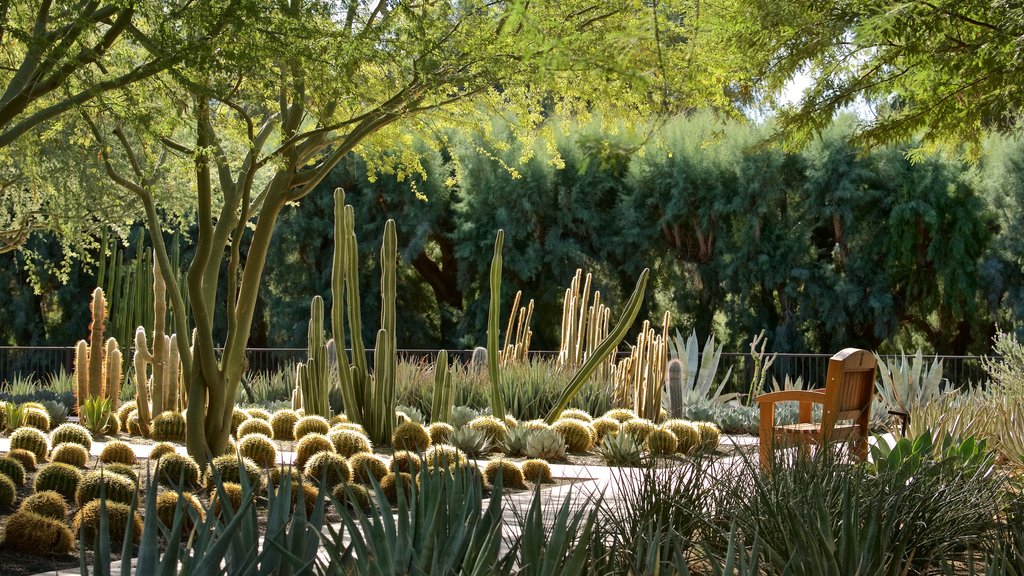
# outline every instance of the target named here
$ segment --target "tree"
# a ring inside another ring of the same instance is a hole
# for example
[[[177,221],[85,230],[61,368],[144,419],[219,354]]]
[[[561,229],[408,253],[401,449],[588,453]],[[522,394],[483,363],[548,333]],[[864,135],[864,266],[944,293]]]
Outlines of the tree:
[[[794,75],[808,73],[812,83],[797,106],[780,110],[780,127],[793,142],[800,144],[829,125],[837,112],[863,99],[876,106],[874,118],[865,120],[856,137],[871,143],[894,143],[923,134],[924,144],[969,143],[975,156],[988,128],[1018,132],[1024,97],[1019,89],[1024,69],[1024,5],[1002,0],[934,0],[911,2],[876,0],[857,2],[804,0],[782,3],[758,0],[741,4],[733,27],[725,29],[729,41],[752,60],[766,102],[772,102]]]
[[[696,81],[682,101],[664,86],[702,75],[702,52],[682,39],[691,24],[680,16],[690,5],[663,2],[652,8],[628,0],[548,2],[339,2],[292,0],[288,3],[256,2],[258,18],[223,35],[213,56],[195,67],[170,70],[150,82],[133,84],[132,107],[104,98],[102,107],[82,113],[108,175],[141,203],[171,299],[182,362],[189,376],[188,449],[201,461],[226,450],[234,398],[241,376],[267,255],[276,222],[284,207],[305,197],[352,151],[358,151],[375,166],[415,171],[419,164],[414,151],[388,157],[396,142],[410,143],[410,132],[437,136],[445,125],[477,123],[491,111],[516,118],[527,134],[539,125],[544,111],[586,115],[598,108],[614,108],[624,114],[661,112],[703,100],[722,102],[722,88]],[[181,163],[192,164],[193,216],[198,226],[197,248],[187,275],[189,302],[196,328],[193,352],[182,343],[190,332],[180,285],[168,273],[161,204],[181,196],[181,181],[168,179],[168,174],[182,174]],[[221,355],[211,329],[218,314],[226,316],[227,331]],[[185,112],[188,122],[176,123],[167,118],[167,108]],[[174,83],[190,95],[179,99],[160,82]],[[237,239],[252,226],[251,240],[244,253]],[[220,283],[227,284],[226,301],[217,299]],[[155,50],[143,32],[138,39],[148,50]]]

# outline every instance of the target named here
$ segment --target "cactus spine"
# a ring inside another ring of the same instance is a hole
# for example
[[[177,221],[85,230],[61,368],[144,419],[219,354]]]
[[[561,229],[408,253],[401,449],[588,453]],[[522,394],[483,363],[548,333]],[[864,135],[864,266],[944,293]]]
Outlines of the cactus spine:
[[[450,422],[453,404],[452,383],[452,376],[448,364],[448,355],[446,350],[440,350],[435,364],[434,383],[431,411],[431,422]]]
[[[490,274],[490,297],[487,332],[488,373],[491,386],[490,399],[491,414],[500,420],[504,420],[505,414],[501,380],[499,337],[501,278],[502,270],[502,252],[504,237],[504,231],[499,229],[496,236]]]
[[[312,298],[308,328],[308,358],[306,363],[299,363],[296,368],[296,385],[300,392],[299,397],[306,416],[315,415],[327,418],[331,416],[328,401],[328,371],[324,330],[324,303],[322,298],[318,295]]]

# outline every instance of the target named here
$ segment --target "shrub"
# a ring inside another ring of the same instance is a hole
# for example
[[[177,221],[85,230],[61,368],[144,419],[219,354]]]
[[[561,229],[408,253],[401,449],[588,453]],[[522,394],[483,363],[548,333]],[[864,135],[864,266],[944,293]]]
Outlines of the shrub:
[[[62,521],[66,519],[68,512],[67,504],[64,498],[58,493],[54,491],[43,491],[29,495],[24,499],[19,507],[19,511],[25,511],[34,513],[49,518]]]
[[[34,428],[22,427],[14,431],[10,437],[10,446],[11,450],[20,449],[27,450],[35,455],[37,460],[45,460],[50,447],[48,438],[44,433],[39,430]]]
[[[298,417],[294,410],[284,409],[274,413],[270,420],[272,431],[271,439],[282,440],[286,441],[295,439],[294,432],[294,427],[298,421]]]
[[[423,452],[431,445],[431,437],[427,430],[420,424],[410,420],[401,424],[394,429],[392,438],[393,446],[397,449],[408,450],[418,452]]]
[[[296,447],[296,453],[294,463],[299,469],[304,469],[306,462],[316,454],[320,452],[337,452],[334,443],[326,437],[320,434],[310,434],[300,439]]]
[[[526,486],[523,472],[516,463],[508,460],[500,459],[489,461],[484,470],[484,475],[490,485],[494,485],[500,473],[503,486],[512,489],[525,489]]]
[[[252,434],[260,434],[265,436],[269,439],[273,434],[273,428],[269,422],[261,419],[253,418],[249,418],[240,425],[236,432],[236,437],[240,439]]]
[[[177,449],[174,444],[167,442],[161,442],[154,445],[151,449],[149,455],[149,459],[154,460],[158,459],[167,454],[176,453]]]
[[[65,463],[80,468],[84,468],[88,462],[89,454],[86,448],[78,444],[70,443],[55,445],[52,451],[50,461],[57,462]]]
[[[175,411],[166,411],[152,419],[151,425],[151,438],[162,441],[178,442],[180,443],[185,441],[186,425],[185,417],[180,413]]]
[[[305,475],[316,483],[320,483],[321,479],[327,487],[332,487],[340,483],[346,483],[352,481],[352,473],[348,462],[344,457],[332,452],[319,452],[309,459],[305,467]]]
[[[553,483],[552,472],[550,466],[547,461],[539,459],[530,459],[522,463],[521,468],[524,478],[529,481],[537,484],[548,483]]]
[[[432,444],[437,444],[446,443],[454,431],[454,427],[447,423],[441,422],[436,422],[429,425],[427,429]]]
[[[379,457],[371,453],[361,452],[350,457],[348,462],[352,475],[352,481],[364,485],[371,485],[370,477],[379,482],[388,472],[388,468],[384,461]]]
[[[137,543],[140,537],[142,528],[142,520],[138,513],[132,511],[128,505],[106,500],[105,505],[109,538],[111,542],[123,542],[126,530],[130,522],[132,526],[132,540]],[[92,500],[84,505],[75,516],[72,525],[74,531],[81,534],[87,545],[95,540],[97,534],[100,529],[101,507],[101,500]]]
[[[21,463],[24,468],[27,472],[34,472],[37,468],[37,458],[34,452],[24,449],[13,448],[7,453],[7,457],[16,460]]]
[[[34,492],[39,492],[51,490],[57,492],[69,502],[74,500],[76,491],[82,475],[77,468],[63,463],[51,463],[41,467],[34,480],[33,485]]]
[[[250,459],[262,468],[269,468],[274,467],[277,463],[278,457],[277,450],[271,439],[266,435],[258,433],[252,433],[242,437],[238,444],[238,451],[242,456]],[[262,422],[259,420],[249,420],[251,421]]]
[[[74,548],[75,539],[69,527],[62,521],[31,512],[19,510],[7,518],[3,543],[3,547],[11,550],[34,555],[69,554]]]
[[[293,434],[295,439],[301,439],[309,434],[317,434],[326,435],[330,430],[330,424],[326,419],[320,416],[312,415],[300,418],[294,425]]]
[[[388,470],[395,473],[402,472],[408,473],[415,476],[419,471],[421,467],[421,461],[419,457],[416,453],[408,451],[396,451],[393,455],[388,466]]]
[[[99,455],[99,461],[105,463],[119,463],[129,465],[133,465],[137,463],[137,458],[130,444],[120,441],[111,441],[106,444]]]
[[[556,432],[562,437],[569,452],[587,452],[593,445],[595,434],[591,434],[593,429],[586,424],[577,420],[569,419],[567,420],[558,420],[552,426],[552,431]]]
[[[50,441],[52,445],[57,445],[63,443],[73,443],[81,445],[87,450],[91,449],[92,443],[92,437],[90,431],[83,426],[72,423],[64,423],[53,430],[50,434]]]
[[[175,488],[179,487],[183,489],[190,487],[198,486],[200,477],[200,470],[198,464],[191,457],[173,452],[162,455],[157,461],[156,470],[157,481],[159,485]]]
[[[26,481],[26,470],[23,464],[18,460],[8,456],[0,457],[0,474],[4,474],[14,482],[18,486],[23,486]]]
[[[252,486],[254,491],[258,491],[262,481],[261,470],[259,466],[250,459],[233,454],[226,454],[215,458],[210,462],[205,475],[205,483],[208,488],[213,488],[213,482],[214,476],[219,476],[220,482],[241,483],[241,472],[243,467],[250,486]]]
[[[336,428],[328,434],[329,441],[333,444],[335,451],[345,457],[349,457],[361,452],[373,452],[373,446],[368,437],[361,433],[350,429]]]

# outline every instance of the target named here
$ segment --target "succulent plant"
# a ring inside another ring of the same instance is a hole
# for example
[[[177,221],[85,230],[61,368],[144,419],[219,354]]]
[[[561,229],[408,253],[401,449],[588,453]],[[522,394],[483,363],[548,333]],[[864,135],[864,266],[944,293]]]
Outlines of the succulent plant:
[[[262,480],[261,469],[257,464],[250,459],[236,454],[225,454],[210,461],[204,476],[205,483],[208,489],[214,487],[214,479],[224,482],[240,483],[243,468],[244,469],[249,485],[254,487],[254,491],[258,491]]]
[[[480,416],[480,412],[469,407],[465,406],[456,406],[452,408],[451,419],[449,423],[456,429],[462,428],[471,421]]]
[[[173,528],[175,515],[180,507],[183,515],[182,530],[183,536],[187,536],[192,530],[194,525],[193,514],[202,521],[205,517],[205,511],[199,499],[193,494],[189,492],[166,491],[158,494],[156,500],[156,516],[167,529]],[[190,512],[187,508],[191,508],[195,512]]]
[[[394,429],[392,437],[392,443],[395,448],[401,450],[409,450],[417,452],[423,452],[428,448],[431,442],[431,436],[422,424],[410,420],[402,423]]]
[[[294,426],[293,431],[293,435],[295,439],[300,440],[306,435],[315,433],[325,435],[330,431],[330,425],[326,418],[314,415],[300,417]]]
[[[390,505],[396,505],[398,501],[398,490],[402,489],[406,503],[410,497],[414,479],[410,474],[404,472],[400,473],[389,472],[380,480],[379,485],[383,494]]]
[[[36,470],[37,466],[37,458],[34,452],[25,449],[13,448],[7,453],[7,457],[16,460],[21,463],[24,468],[27,472],[32,472]]]
[[[565,442],[566,447],[569,452],[587,452],[593,445],[596,434],[591,426],[578,420],[570,419],[563,419],[555,422],[552,426],[552,430],[562,436]]]
[[[51,462],[59,462],[71,465],[80,468],[84,468],[88,462],[89,457],[89,453],[83,446],[73,443],[62,443],[53,447],[50,458]]]
[[[601,416],[602,417],[595,419],[591,424],[597,436],[596,443],[600,443],[607,434],[617,434],[621,428],[621,423],[615,419]]]
[[[477,430],[485,434],[492,447],[503,446],[507,438],[508,431],[506,426],[503,421],[491,416],[480,416],[469,422],[466,427],[473,430]]]
[[[521,463],[521,469],[525,479],[536,484],[553,483],[552,471],[548,462],[541,459],[531,459]]]
[[[211,496],[211,509],[214,516],[220,517],[223,506],[221,501],[222,493],[229,503],[232,510],[237,511],[242,504],[243,490],[240,484],[232,482],[222,482],[217,490],[214,490]],[[250,497],[255,498],[255,492],[250,492]]]
[[[81,445],[87,450],[91,449],[92,445],[92,436],[88,429],[83,426],[72,423],[65,423],[54,429],[50,434],[50,441],[52,445],[64,443],[73,443]]]
[[[250,418],[262,420],[269,423],[272,417],[271,413],[267,410],[262,408],[256,407],[244,409],[244,412],[250,416]]]
[[[50,430],[50,420],[49,415],[45,408],[41,407],[25,407],[23,414],[22,426],[27,426],[46,432]]]
[[[526,489],[524,474],[516,463],[505,459],[496,459],[487,463],[484,469],[484,475],[490,485],[494,485],[499,475],[501,475],[503,486],[512,489]]]
[[[339,413],[334,415],[329,421],[329,422],[332,427],[337,424],[350,422],[347,416],[343,413]]]
[[[149,455],[149,459],[156,460],[166,454],[176,453],[177,450],[174,444],[167,442],[161,442],[154,445],[151,449]]]
[[[361,433],[345,428],[337,428],[330,432],[327,437],[332,444],[336,452],[346,457],[350,457],[355,454],[362,452],[372,452],[373,448],[372,444],[368,437]]]
[[[406,421],[422,425],[425,423],[425,417],[419,410],[412,406],[398,405],[395,409],[397,420],[400,424]]]
[[[519,423],[518,428],[530,430],[548,430],[552,427],[543,420],[537,419]]]
[[[109,537],[111,542],[122,542],[129,522],[132,524],[132,535],[133,541],[138,542],[142,529],[142,520],[138,513],[132,511],[128,505],[109,501],[105,501],[106,517]],[[93,542],[100,528],[101,504],[100,500],[92,500],[84,505],[75,516],[72,525],[74,532],[80,534],[86,543]]]
[[[99,456],[99,461],[105,463],[120,463],[130,465],[136,464],[137,458],[130,444],[120,441],[110,441],[103,448]]]
[[[492,444],[488,436],[484,431],[466,426],[455,431],[449,439],[450,444],[460,450],[467,456],[473,458],[477,458],[486,454],[491,450]]]
[[[304,471],[306,477],[319,484],[322,479],[325,486],[332,487],[340,483],[351,482],[352,474],[348,461],[341,455],[331,452],[319,452],[309,459],[305,466]]]
[[[135,400],[131,400],[120,405],[120,406],[116,412],[118,418],[122,423],[127,422],[129,414],[133,411],[137,411],[137,403]]]
[[[506,443],[507,453],[512,456],[520,456],[524,454],[529,437],[535,431],[524,428],[516,428],[509,430]]]
[[[296,454],[294,461],[294,465],[300,469],[304,469],[306,462],[316,454],[320,452],[337,452],[335,445],[332,441],[322,434],[310,434],[300,439],[295,448]]]
[[[700,434],[696,426],[691,422],[679,419],[673,419],[665,422],[662,426],[663,428],[671,431],[677,437],[677,445],[676,449],[677,453],[687,454],[696,449],[700,441]]]
[[[603,415],[604,418],[608,418],[616,420],[622,423],[637,418],[637,414],[633,410],[622,408],[610,410]]]
[[[14,482],[18,486],[23,486],[26,481],[26,470],[23,464],[18,460],[8,456],[0,457],[0,474],[4,474]]]
[[[574,419],[589,423],[591,423],[594,419],[590,414],[583,410],[579,409],[567,409],[562,411],[558,418],[561,419]]]
[[[372,499],[371,494],[367,488],[360,484],[339,484],[333,488],[331,493],[338,504],[359,509],[365,512],[370,510],[372,505]]]
[[[125,432],[130,435],[135,436],[146,436],[142,428],[140,418],[137,410],[130,410],[125,419],[121,420]]]
[[[426,427],[432,444],[437,444],[446,443],[455,429],[452,425],[444,422],[435,422]]]
[[[400,450],[393,454],[388,466],[389,472],[403,472],[408,473],[414,476],[418,473],[421,467],[421,461],[419,457],[416,453],[408,451]]]
[[[292,440],[295,438],[294,433],[294,428],[299,419],[295,411],[290,409],[282,409],[274,413],[270,420],[272,431],[271,439],[280,440]]]
[[[19,510],[7,518],[5,534],[2,544],[4,548],[34,555],[69,554],[74,548],[75,539],[70,529],[62,520],[58,520],[27,511]]]
[[[108,502],[117,502],[130,505],[136,494],[136,485],[129,478],[103,470],[87,472],[78,484],[75,494],[75,501],[80,507],[91,501],[101,497],[101,488]]]
[[[181,413],[174,411],[166,411],[153,418],[151,425],[151,438],[162,441],[181,442],[185,442],[186,423],[185,418]]]
[[[313,514],[320,491],[317,486],[310,483],[297,482],[290,485],[290,498],[291,506],[290,511],[294,512],[295,508],[298,503],[299,495],[302,494],[304,506],[307,517]],[[275,494],[279,494],[280,486],[275,486]]]
[[[528,440],[525,452],[526,456],[532,459],[557,460],[564,459],[567,447],[563,436],[554,430],[535,430]]]
[[[273,435],[273,429],[270,423],[264,420],[255,418],[249,418],[242,423],[235,432],[235,437],[241,439],[252,434],[260,434],[270,439]]]
[[[132,482],[137,484],[139,479],[138,473],[130,466],[122,463],[111,463],[103,466],[103,470],[129,478]]]
[[[200,478],[200,470],[198,464],[189,456],[171,452],[159,457],[156,467],[156,474],[158,484],[172,488],[186,488],[198,486]]]
[[[444,467],[451,469],[467,465],[467,455],[454,445],[446,444],[435,444],[424,453],[423,464],[431,468]]]
[[[685,418],[693,422],[702,421],[712,421],[715,419],[718,405],[709,400],[704,400],[699,402],[691,403],[686,405]]]
[[[12,507],[17,497],[17,487],[12,479],[5,474],[0,473],[0,508],[5,509]]]
[[[271,468],[275,466],[278,458],[277,449],[273,442],[268,436],[258,433],[252,433],[242,437],[237,446],[238,453],[254,462],[261,468]]]
[[[109,433],[109,429],[112,419],[116,425],[116,415],[113,410],[110,398],[94,396],[88,398],[80,404],[79,411],[80,422],[91,432],[97,434]]]
[[[511,415],[506,415],[502,421],[505,425],[507,430],[511,430],[517,428],[519,425],[519,421]]]
[[[609,466],[638,466],[642,460],[640,446],[636,439],[626,432],[622,432],[618,434],[606,436],[597,450]]]
[[[647,419],[636,418],[628,421],[621,424],[621,431],[630,435],[638,442],[643,444],[652,432],[657,429],[657,425]]]
[[[27,496],[21,503],[18,509],[20,511],[31,512],[49,518],[63,522],[67,516],[68,512],[67,504],[64,498],[58,493],[54,491],[42,491]]]
[[[236,409],[232,411],[231,418],[231,434],[238,438],[237,430],[242,424],[250,419],[249,414],[243,410]]]
[[[699,444],[701,450],[713,451],[717,449],[720,441],[720,430],[716,425],[710,422],[697,422],[696,425],[700,437]]]
[[[332,425],[331,430],[348,430],[356,432],[365,436],[367,435],[365,428],[362,425],[351,422],[341,422]]]
[[[371,484],[370,479],[371,477],[379,482],[388,472],[387,464],[379,457],[371,453],[361,452],[350,457],[348,461],[350,469],[352,473],[352,481],[367,486]]]
[[[69,502],[74,500],[78,485],[82,478],[81,472],[76,467],[61,463],[51,463],[41,467],[35,477],[33,484],[33,488],[35,492],[51,490],[57,492]]]
[[[37,429],[28,427],[23,427],[15,430],[10,437],[10,450],[20,449],[27,450],[33,453],[37,460],[45,460],[50,447],[48,438],[44,433]]]
[[[670,455],[676,452],[678,442],[674,433],[667,429],[663,428],[657,428],[648,435],[645,441],[645,445],[648,451],[653,455]]]
[[[42,403],[49,417],[51,426],[58,426],[66,422],[69,414],[68,408],[61,402],[54,400],[43,400]]]

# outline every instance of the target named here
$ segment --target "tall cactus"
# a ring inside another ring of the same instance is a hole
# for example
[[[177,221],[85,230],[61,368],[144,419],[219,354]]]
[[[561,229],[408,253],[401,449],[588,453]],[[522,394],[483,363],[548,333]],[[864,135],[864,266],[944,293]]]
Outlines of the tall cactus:
[[[673,418],[684,418],[685,414],[684,387],[684,364],[678,359],[672,359],[667,363],[666,374],[666,385],[669,415]]]
[[[89,343],[85,340],[80,340],[76,345],[75,349],[74,364],[74,372],[76,411],[77,414],[81,415],[81,411],[89,394],[88,369]]]
[[[375,408],[371,411],[373,419],[367,428],[373,441],[386,443],[390,442],[395,422],[397,360],[396,314],[397,284],[397,234],[394,220],[389,219],[385,224],[381,250],[381,328],[378,332],[374,361],[373,389],[374,400],[367,403]]]
[[[146,338],[146,329],[140,325],[136,330],[135,337],[135,351],[133,360],[135,372],[137,414],[140,429],[143,435],[148,436],[150,431],[151,414],[150,407],[149,380],[147,374],[147,367],[152,361],[153,356],[148,350]]]
[[[103,395],[105,365],[104,361],[105,345],[104,339],[106,308],[106,300],[102,288],[97,287],[93,293],[91,308],[92,312],[92,321],[90,325],[90,342],[88,360],[88,383],[89,397],[99,397]]]
[[[435,365],[434,380],[431,408],[431,422],[450,422],[453,404],[452,381],[452,375],[448,363],[448,354],[446,350],[441,350],[438,354]]]
[[[90,307],[92,315],[89,340],[81,340],[75,346],[75,385],[76,407],[80,410],[88,398],[109,397],[113,407],[117,405],[120,388],[122,371],[121,366],[121,355],[116,339],[112,337],[104,341],[104,333],[106,326],[106,299],[101,287],[94,290]]]
[[[165,334],[166,316],[166,287],[155,251],[153,257],[153,302],[154,306],[153,329],[152,370],[152,396],[153,412],[158,415],[171,408],[164,405],[167,382],[167,375],[170,362],[177,360],[169,358],[170,338]]]
[[[296,385],[300,391],[301,405],[307,415],[315,415],[327,418],[331,417],[328,399],[329,383],[326,344],[324,332],[324,303],[320,295],[315,295],[311,302],[310,318],[308,326],[308,357],[306,363],[299,363],[296,368],[297,380]]]
[[[112,411],[116,411],[119,406],[121,388],[122,370],[122,356],[116,339],[112,337],[106,341],[104,376],[105,375],[104,391],[105,395],[110,402]]]
[[[500,420],[504,420],[505,412],[501,378],[499,337],[501,276],[502,272],[502,253],[504,237],[504,231],[499,229],[496,236],[490,274],[490,296],[487,331],[488,373],[491,386],[490,399],[490,404],[492,415]]]

